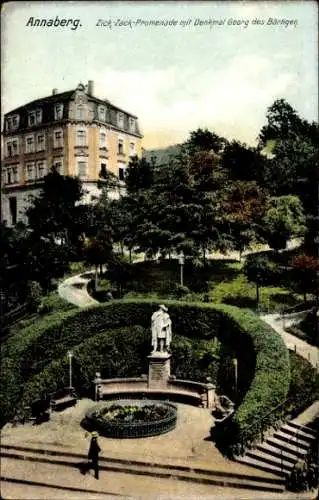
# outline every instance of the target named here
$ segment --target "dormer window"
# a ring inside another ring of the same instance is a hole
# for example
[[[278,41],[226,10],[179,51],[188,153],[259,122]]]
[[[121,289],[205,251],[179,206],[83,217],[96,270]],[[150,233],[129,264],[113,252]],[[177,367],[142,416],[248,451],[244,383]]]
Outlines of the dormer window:
[[[12,131],[17,129],[19,125],[19,121],[20,117],[19,115],[11,115],[6,118],[6,130],[8,131]]]
[[[135,132],[136,130],[136,121],[135,119],[130,117],[129,120],[129,127],[130,131]]]
[[[77,105],[76,110],[76,119],[80,120],[84,120],[84,107],[81,103],[80,105]]]
[[[118,127],[123,128],[124,124],[124,114],[122,112],[118,112],[117,117],[117,119]]]
[[[106,108],[103,106],[99,106],[98,109],[98,116],[99,120],[104,121],[105,121],[106,117]]]
[[[57,120],[61,120],[63,117],[63,104],[61,103],[57,104],[56,104],[54,108],[54,119]]]
[[[29,126],[33,126],[41,123],[42,119],[42,110],[40,109],[36,110],[35,110],[28,113],[28,122]]]

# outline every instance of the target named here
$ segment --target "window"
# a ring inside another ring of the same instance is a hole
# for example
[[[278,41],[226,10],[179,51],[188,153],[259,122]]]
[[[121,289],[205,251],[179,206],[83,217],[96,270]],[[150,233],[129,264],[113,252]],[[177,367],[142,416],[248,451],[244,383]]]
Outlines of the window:
[[[122,112],[118,112],[117,119],[118,126],[121,128],[123,128],[124,124],[124,114]]]
[[[124,143],[122,139],[119,139],[118,142],[118,154],[124,154]]]
[[[11,224],[14,225],[16,224],[17,220],[17,198],[15,197],[10,197],[9,200],[9,209],[11,220]]]
[[[12,115],[6,118],[6,129],[7,131],[11,131],[17,129],[19,125],[19,121],[20,117],[19,115]]]
[[[81,129],[82,130],[77,130],[76,135],[76,146],[82,146],[82,147],[87,145],[87,142],[86,131]]]
[[[124,165],[120,165],[118,171],[118,176],[120,181],[124,181],[125,179],[125,167]]]
[[[53,170],[56,170],[59,174],[63,175],[63,158],[59,158],[61,159],[55,159],[53,162]]]
[[[104,121],[105,121],[106,117],[106,108],[103,106],[99,106],[98,109],[98,116],[99,120]]]
[[[103,162],[101,164],[101,168],[100,173],[99,175],[103,178],[105,178],[107,175],[107,163]]]
[[[34,162],[30,162],[26,164],[26,180],[27,182],[34,181],[35,179],[35,164]]]
[[[37,177],[38,179],[42,179],[46,174],[46,162],[43,160],[37,162],[37,169],[36,167],[37,173]]]
[[[63,147],[63,131],[60,129],[54,131],[53,143],[53,147],[55,148],[59,148]]]
[[[106,132],[104,131],[100,131],[100,148],[106,148]]]
[[[130,117],[129,120],[129,127],[130,131],[133,131],[133,133],[136,129],[136,121],[135,119]]]
[[[45,138],[44,134],[38,134],[37,137],[37,151],[41,151],[45,150]]]
[[[54,119],[57,120],[61,120],[63,117],[63,104],[59,103],[60,104],[56,104],[54,108]]]
[[[28,113],[28,122],[29,126],[33,126],[38,124],[41,123],[42,119],[42,110],[40,109],[36,110],[35,110]]]
[[[34,136],[27,136],[26,139],[26,145],[25,152],[27,153],[31,153],[35,151],[35,145]]]
[[[135,156],[136,154],[136,148],[135,143],[130,143],[129,146],[130,154],[129,152],[130,156]]]
[[[15,156],[19,154],[18,141],[18,139],[10,139],[12,140],[8,140],[6,144],[6,152],[8,157],[10,157]]]
[[[15,184],[19,183],[19,165],[13,165],[11,166],[6,168],[5,174],[6,172],[5,180],[6,184]]]
[[[76,110],[76,119],[80,120],[84,120],[84,106],[82,105],[77,105]]]
[[[81,177],[86,177],[87,173],[87,164],[86,160],[81,160],[83,159],[79,160],[78,160],[77,164],[78,176]]]

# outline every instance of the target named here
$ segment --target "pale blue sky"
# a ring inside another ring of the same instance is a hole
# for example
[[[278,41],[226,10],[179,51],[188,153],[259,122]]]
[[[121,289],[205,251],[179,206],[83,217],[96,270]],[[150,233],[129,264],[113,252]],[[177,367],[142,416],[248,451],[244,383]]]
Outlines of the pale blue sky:
[[[2,113],[6,112],[33,99],[49,95],[54,87],[62,91],[75,88],[80,81],[94,80],[96,95],[106,99],[138,116],[143,134],[145,147],[154,148],[185,140],[190,132],[201,125],[230,139],[235,138],[253,144],[265,119],[266,110],[276,98],[284,98],[307,120],[317,120],[318,96],[317,2],[213,2],[101,2],[12,2],[3,8],[2,53]],[[165,27],[143,26],[117,27],[113,24],[118,18],[126,20],[175,19],[179,22],[192,20],[189,26]],[[30,17],[51,19],[57,17],[79,19],[82,25],[76,29],[25,26]],[[194,26],[195,19],[208,20],[226,20],[223,26]],[[267,25],[268,18],[295,20],[297,26]],[[112,28],[95,26],[99,19],[111,20]],[[227,24],[234,20],[248,22],[248,26]],[[257,18],[264,21],[264,25],[255,26],[252,21]]]

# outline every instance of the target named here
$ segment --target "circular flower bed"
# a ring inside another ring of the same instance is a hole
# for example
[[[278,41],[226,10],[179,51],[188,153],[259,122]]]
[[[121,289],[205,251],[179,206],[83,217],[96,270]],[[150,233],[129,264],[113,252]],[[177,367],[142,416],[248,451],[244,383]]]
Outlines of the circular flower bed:
[[[177,410],[174,404],[155,401],[135,400],[123,400],[110,402],[102,405],[98,405],[86,413],[84,424],[87,428],[98,431],[102,436],[116,438],[133,438],[146,437],[163,434],[175,428],[177,417]]]

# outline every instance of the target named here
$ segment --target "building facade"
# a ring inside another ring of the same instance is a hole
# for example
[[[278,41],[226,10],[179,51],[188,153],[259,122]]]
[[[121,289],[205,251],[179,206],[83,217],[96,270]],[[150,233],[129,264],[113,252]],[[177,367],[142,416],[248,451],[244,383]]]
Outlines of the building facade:
[[[141,135],[137,117],[113,105],[107,100],[100,99],[95,96],[93,82],[89,81],[87,85],[79,84],[75,90],[59,93],[55,88],[50,96],[33,101],[6,114],[4,118],[2,166],[2,219],[10,227],[20,220],[25,220],[24,212],[29,202],[30,195],[37,195],[40,191],[43,178],[53,166],[63,175],[77,176],[81,179],[85,194],[83,202],[87,202],[101,193],[97,185],[100,171],[110,171],[119,178],[120,184],[124,181],[125,171],[131,157],[142,155]],[[119,196],[119,192],[114,192],[112,196]]]

